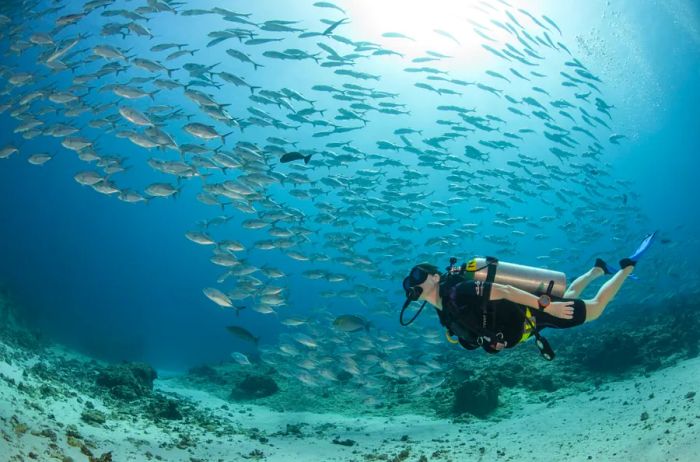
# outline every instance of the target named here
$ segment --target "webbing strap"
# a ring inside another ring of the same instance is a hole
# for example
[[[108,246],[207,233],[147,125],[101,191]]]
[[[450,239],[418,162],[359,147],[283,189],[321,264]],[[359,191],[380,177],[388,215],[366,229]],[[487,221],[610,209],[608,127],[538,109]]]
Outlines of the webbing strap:
[[[498,259],[491,257],[486,256],[486,260],[488,265],[486,278],[484,282],[488,282],[490,284],[494,283],[498,263]],[[488,312],[487,305],[489,301],[490,291],[489,289],[488,294],[485,293],[482,300],[482,326],[485,330],[487,327],[487,322]],[[492,327],[495,328],[496,324],[496,310],[492,308]]]

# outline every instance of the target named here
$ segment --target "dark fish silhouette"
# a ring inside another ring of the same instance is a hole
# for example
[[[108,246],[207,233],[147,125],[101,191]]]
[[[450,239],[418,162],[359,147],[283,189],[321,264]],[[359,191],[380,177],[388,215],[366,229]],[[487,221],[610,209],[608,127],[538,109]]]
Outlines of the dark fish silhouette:
[[[335,328],[345,332],[356,332],[364,329],[365,330],[369,331],[370,326],[370,322],[358,316],[352,315],[341,315],[334,320],[333,325]]]
[[[308,163],[310,159],[313,154],[308,154],[310,155],[305,156],[299,152],[290,152],[285,154],[280,158],[280,162],[282,163],[286,163],[294,161],[303,159],[305,164],[309,164]]]
[[[244,341],[252,343],[257,345],[260,337],[256,337],[252,334],[245,328],[233,325],[226,326],[228,332],[240,339]]]

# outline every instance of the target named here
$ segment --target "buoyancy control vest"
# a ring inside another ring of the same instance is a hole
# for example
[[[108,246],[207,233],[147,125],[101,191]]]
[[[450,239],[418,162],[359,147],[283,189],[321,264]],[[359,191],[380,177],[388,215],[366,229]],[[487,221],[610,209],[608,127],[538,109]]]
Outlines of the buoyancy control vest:
[[[454,266],[458,259],[452,257],[440,285],[440,291],[443,309],[436,309],[440,322],[447,330],[448,339],[456,335],[461,346],[467,349],[471,350],[481,347],[489,353],[497,353],[496,344],[503,341],[505,335],[497,329],[497,310],[489,304],[490,290],[483,290],[482,295],[482,300],[479,312],[467,311],[457,303],[457,286],[462,282],[473,280],[475,275],[481,274],[476,284],[491,283],[496,281],[497,269],[499,265],[498,259],[491,257],[487,257],[481,261],[486,264],[479,266],[475,265],[476,259],[464,264],[458,268]],[[551,294],[556,281],[561,287],[562,275],[565,288],[565,275],[561,273],[535,268],[535,279],[539,279],[536,292]],[[546,339],[540,335],[532,321],[532,317],[528,315],[526,306],[521,308],[530,334],[536,336],[536,343],[542,356],[549,361],[554,360],[554,353]],[[520,265],[507,264],[511,266],[517,266],[517,275],[522,281],[522,275],[527,273],[527,267]],[[541,290],[545,284],[547,276],[554,276],[558,280],[550,279],[546,285],[547,290]],[[533,285],[533,277],[526,281],[530,289]],[[507,272],[501,277],[510,277]]]

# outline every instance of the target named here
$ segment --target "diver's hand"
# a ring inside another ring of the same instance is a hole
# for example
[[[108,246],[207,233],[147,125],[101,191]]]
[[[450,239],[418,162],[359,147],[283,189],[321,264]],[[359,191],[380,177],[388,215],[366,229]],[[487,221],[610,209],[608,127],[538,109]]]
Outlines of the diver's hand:
[[[574,314],[573,301],[563,301],[559,302],[552,302],[549,306],[545,308],[545,312],[555,317],[563,319],[572,319]]]

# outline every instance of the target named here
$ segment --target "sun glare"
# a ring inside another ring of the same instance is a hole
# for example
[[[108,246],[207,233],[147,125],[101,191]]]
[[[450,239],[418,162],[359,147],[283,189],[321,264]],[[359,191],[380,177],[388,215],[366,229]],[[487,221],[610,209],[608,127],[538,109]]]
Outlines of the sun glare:
[[[493,28],[489,21],[492,13],[497,12],[498,8],[485,6],[483,2],[471,0],[389,0],[367,1],[353,2],[353,10],[350,16],[354,18],[355,26],[361,28],[365,35],[385,47],[413,58],[424,55],[428,50],[456,57],[472,56],[483,51],[473,31],[475,22]]]

